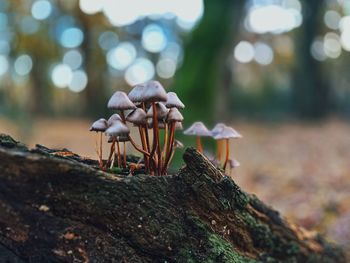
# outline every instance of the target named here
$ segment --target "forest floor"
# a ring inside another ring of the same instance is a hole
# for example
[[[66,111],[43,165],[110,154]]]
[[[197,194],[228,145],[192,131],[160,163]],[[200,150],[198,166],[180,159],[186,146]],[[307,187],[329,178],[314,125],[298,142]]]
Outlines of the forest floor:
[[[291,220],[308,229],[315,229],[325,234],[330,239],[350,249],[350,123],[338,120],[333,119],[320,123],[274,123],[240,122],[235,123],[235,128],[243,134],[245,138],[232,142],[232,150],[241,165],[232,175],[237,183],[246,191],[258,195],[260,199],[274,207]],[[7,133],[32,147],[36,142],[49,147],[67,148],[82,155],[94,157],[94,135],[88,132],[90,122],[82,120],[39,120],[29,126],[20,126],[0,118],[0,132]]]

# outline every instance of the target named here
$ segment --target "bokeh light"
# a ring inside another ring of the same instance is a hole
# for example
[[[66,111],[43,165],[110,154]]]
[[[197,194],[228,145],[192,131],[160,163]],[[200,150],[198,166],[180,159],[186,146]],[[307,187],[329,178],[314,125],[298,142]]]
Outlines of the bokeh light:
[[[84,90],[86,87],[88,83],[88,78],[86,72],[82,70],[77,70],[72,73],[72,77],[70,82],[68,85],[69,90],[70,90],[73,92],[78,93]]]
[[[5,54],[5,55],[9,54],[10,50],[10,46],[8,41],[4,40],[0,40],[0,54]]]
[[[172,59],[167,58],[159,60],[156,66],[156,69],[157,73],[161,78],[168,79],[173,77],[176,71],[176,61],[175,61]]]
[[[7,57],[3,55],[0,55],[0,76],[2,76],[7,73],[7,72],[9,68],[9,62]]]
[[[31,11],[33,17],[38,20],[43,20],[47,19],[50,15],[52,11],[52,5],[49,1],[45,0],[38,0],[33,3]]]
[[[80,0],[79,2],[79,6],[81,10],[85,13],[90,15],[95,14],[103,10],[103,1],[99,0]]]
[[[98,39],[99,45],[103,50],[109,50],[117,46],[118,44],[118,35],[114,32],[110,31],[106,31],[101,34]]]
[[[165,47],[167,43],[167,40],[163,30],[161,27],[155,24],[150,24],[144,28],[142,35],[142,44],[145,50],[155,53],[162,51]]]
[[[14,67],[16,73],[21,76],[25,76],[25,75],[29,74],[32,68],[33,64],[32,60],[30,56],[26,54],[22,54],[24,55],[21,55],[15,60]]]
[[[331,29],[336,30],[339,28],[339,25],[341,17],[339,13],[333,10],[329,10],[325,12],[324,18],[324,22],[327,27]]]
[[[30,16],[26,16],[22,18],[20,22],[20,27],[21,31],[25,34],[32,34],[37,32],[40,26],[39,22],[32,17]]]
[[[68,65],[64,64],[57,64],[53,69],[51,75],[52,81],[56,87],[61,88],[66,88],[71,82],[73,75],[71,68]]]
[[[117,47],[110,50],[107,54],[107,61],[110,66],[118,70],[123,70],[127,67],[135,60],[137,53],[137,52],[133,44],[129,42],[121,42]]]
[[[73,49],[66,52],[63,57],[63,63],[69,66],[73,70],[80,68],[82,66],[83,60],[82,54],[77,50]]]
[[[301,25],[302,20],[302,16],[299,10],[292,8],[285,8],[279,5],[268,4],[270,5],[263,5],[253,6],[249,11],[247,18],[248,25],[248,29],[254,32],[262,34],[268,32],[277,34],[289,31]]]
[[[258,63],[262,65],[266,65],[271,64],[274,58],[274,53],[272,49],[269,45],[266,44],[261,42],[258,42],[254,44],[255,52],[254,56],[254,60]]]
[[[128,84],[132,86],[141,83],[151,80],[154,76],[155,75],[155,71],[153,63],[148,59],[144,58],[137,58],[134,63],[129,67],[128,68],[125,73],[125,79]]]
[[[319,61],[323,61],[327,59],[327,55],[325,53],[324,48],[324,44],[322,39],[320,38],[318,39],[317,39],[312,43],[311,50],[311,54],[313,57],[314,58]]]
[[[324,38],[324,51],[327,56],[334,59],[339,57],[341,53],[341,49],[340,38],[337,34],[333,32],[330,32],[326,34]]]
[[[84,39],[84,35],[81,29],[75,27],[71,27],[64,30],[61,35],[60,40],[61,45],[67,48],[74,48],[80,46]]]
[[[254,58],[255,53],[254,46],[250,43],[246,41],[242,41],[238,43],[234,50],[234,58],[238,61],[242,63],[247,63],[251,62]]]

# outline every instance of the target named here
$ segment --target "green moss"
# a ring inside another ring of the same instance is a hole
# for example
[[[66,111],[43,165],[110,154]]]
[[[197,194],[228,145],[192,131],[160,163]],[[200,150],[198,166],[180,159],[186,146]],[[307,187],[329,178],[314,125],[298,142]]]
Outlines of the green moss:
[[[27,150],[27,147],[23,144],[15,140],[10,136],[5,134],[0,134],[0,146],[8,148],[14,148],[16,147],[21,149],[22,150]]]
[[[211,247],[210,254],[208,259],[206,262],[226,262],[241,263],[245,263],[247,262],[252,263],[257,261],[242,256],[236,252],[235,251],[229,243],[217,235],[215,234],[210,234],[208,238],[210,247]]]

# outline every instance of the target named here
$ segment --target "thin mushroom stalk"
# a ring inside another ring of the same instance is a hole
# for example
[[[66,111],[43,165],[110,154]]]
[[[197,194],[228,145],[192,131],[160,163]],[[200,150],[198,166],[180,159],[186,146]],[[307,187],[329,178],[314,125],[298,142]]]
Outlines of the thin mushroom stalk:
[[[224,164],[223,168],[226,172],[226,167],[229,160],[229,139],[224,140],[226,141],[226,155]]]
[[[164,166],[162,172],[165,173],[168,168],[170,161],[173,149],[174,140],[175,134],[175,122],[171,122],[173,123],[170,123],[170,135],[168,140],[167,149],[167,154]]]
[[[203,149],[200,136],[196,136],[197,151],[198,150],[201,154],[203,151]]]

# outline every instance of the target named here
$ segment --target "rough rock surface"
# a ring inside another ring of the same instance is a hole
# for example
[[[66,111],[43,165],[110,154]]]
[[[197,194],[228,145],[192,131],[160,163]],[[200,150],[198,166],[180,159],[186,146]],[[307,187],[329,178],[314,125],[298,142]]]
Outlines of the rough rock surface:
[[[334,262],[341,263],[346,261],[342,250],[328,243],[316,233],[305,231],[281,218],[279,213],[264,204],[256,197],[243,192],[233,181],[216,168],[203,156],[192,148],[187,149],[183,157],[186,164],[177,174],[161,177],[141,175],[123,177],[105,173],[97,170],[94,161],[84,159],[70,152],[51,150],[39,145],[31,151],[7,135],[0,135],[0,262],[33,262],[37,263],[60,262],[266,262]]]

